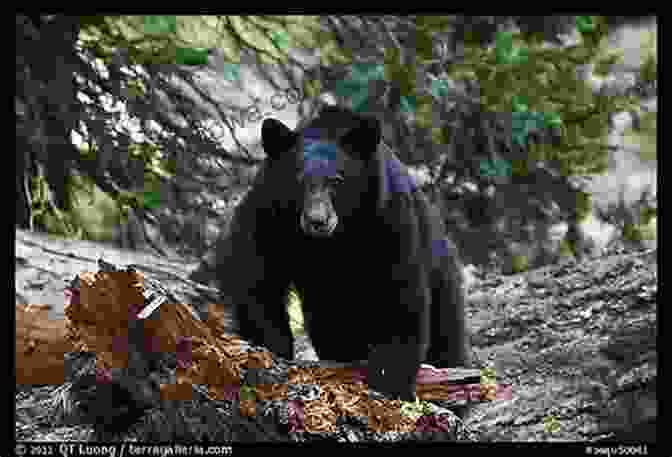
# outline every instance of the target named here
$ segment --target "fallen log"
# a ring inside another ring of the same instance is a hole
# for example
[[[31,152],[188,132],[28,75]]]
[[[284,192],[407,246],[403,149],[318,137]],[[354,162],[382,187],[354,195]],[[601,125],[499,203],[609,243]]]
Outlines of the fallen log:
[[[508,390],[493,383],[481,383],[480,370],[421,368],[418,373],[417,404],[391,400],[367,388],[366,365],[334,366],[326,362],[285,361],[262,348],[252,346],[228,333],[223,325],[224,307],[210,304],[205,321],[188,305],[176,303],[162,286],[131,268],[121,269],[101,261],[98,273],[82,273],[75,278],[67,289],[66,318],[62,321],[50,321],[38,306],[17,306],[17,384],[67,384],[67,401],[57,402],[61,410],[56,416],[71,421],[92,422],[98,433],[98,437],[131,433],[143,440],[168,440],[287,441],[304,441],[317,438],[344,441],[428,439],[456,440],[473,438],[446,406],[487,401],[507,394]]]
[[[35,384],[64,384],[64,354],[73,350],[66,338],[66,322],[62,320],[53,320],[48,317],[49,307],[37,305],[20,305],[15,306],[16,316],[16,344],[15,349],[16,371],[16,384],[22,385]]]

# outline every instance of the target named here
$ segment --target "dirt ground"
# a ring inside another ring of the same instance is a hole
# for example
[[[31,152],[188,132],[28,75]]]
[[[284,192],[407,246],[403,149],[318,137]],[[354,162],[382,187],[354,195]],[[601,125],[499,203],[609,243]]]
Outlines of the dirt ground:
[[[657,416],[656,380],[657,376],[657,250],[618,253],[582,262],[551,266],[513,276],[494,276],[476,280],[471,286],[467,311],[474,351],[480,365],[494,367],[499,381],[513,386],[513,398],[475,406],[467,422],[483,441],[590,441],[616,436],[639,435],[642,441],[654,441]],[[17,304],[20,298],[36,304],[42,296],[47,303],[62,304],[64,279],[72,279],[74,271],[95,271],[95,262],[100,254],[115,259],[98,246],[94,251],[75,256],[71,252],[81,252],[79,242],[58,240],[17,232],[16,282]],[[48,426],[50,405],[59,400],[59,386],[17,386],[15,432],[16,439],[45,440],[86,439],[91,428],[73,424],[55,429]],[[125,252],[120,264],[139,264],[186,303],[194,303],[194,297],[207,302],[209,292],[181,279],[187,276],[190,266],[176,261],[152,259],[141,253]],[[304,338],[297,341],[297,354],[304,359],[315,358],[308,343]]]

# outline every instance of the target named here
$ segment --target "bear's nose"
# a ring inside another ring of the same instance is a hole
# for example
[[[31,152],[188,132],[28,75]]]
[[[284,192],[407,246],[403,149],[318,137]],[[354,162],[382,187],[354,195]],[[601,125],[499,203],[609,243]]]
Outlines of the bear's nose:
[[[326,224],[328,220],[329,214],[329,209],[327,205],[321,202],[315,204],[310,208],[308,210],[306,215],[309,223],[312,225]]]
[[[313,228],[317,229],[321,229],[327,226],[328,222],[326,214],[319,212],[321,213],[310,213],[307,218],[309,223]]]

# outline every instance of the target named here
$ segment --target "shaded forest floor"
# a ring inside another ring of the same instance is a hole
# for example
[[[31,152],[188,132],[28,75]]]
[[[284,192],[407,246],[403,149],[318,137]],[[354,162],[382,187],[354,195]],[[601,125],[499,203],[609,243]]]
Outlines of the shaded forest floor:
[[[513,385],[513,398],[476,405],[466,423],[482,441],[592,441],[612,437],[654,442],[657,417],[656,381],[657,375],[657,250],[618,253],[576,264],[555,265],[513,276],[488,277],[471,285],[467,311],[475,354],[482,365],[492,364],[500,382]],[[213,298],[208,291],[182,279],[187,276],[190,268],[177,260],[156,259],[146,254],[119,251],[111,247],[92,246],[88,253],[80,242],[63,240],[17,231],[16,296],[31,303],[46,302],[63,307],[62,282],[83,271],[96,271],[95,262],[99,256],[123,264],[137,264],[187,303],[192,303],[197,307]],[[61,401],[60,386],[17,386],[15,428],[16,439],[44,441],[89,439],[92,427],[85,425],[52,426],[51,412],[55,402]],[[312,359],[310,343],[304,338],[297,341],[299,358]]]

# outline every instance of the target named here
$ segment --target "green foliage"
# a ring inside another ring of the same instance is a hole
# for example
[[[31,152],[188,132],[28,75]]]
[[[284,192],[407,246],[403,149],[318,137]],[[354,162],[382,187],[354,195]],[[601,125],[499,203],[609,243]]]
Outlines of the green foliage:
[[[630,241],[639,242],[647,240],[653,240],[657,238],[657,209],[646,204],[643,195],[637,206],[639,206],[637,213],[634,217],[625,217],[623,223],[623,238]],[[624,207],[624,202],[622,202],[620,207]]]
[[[315,99],[322,93],[323,89],[321,81],[318,79],[313,80],[309,79],[305,79],[303,82],[303,92],[305,96],[311,99]]]
[[[433,42],[432,33],[427,29],[417,28],[415,34],[415,57],[423,61],[430,61],[433,57]]]
[[[350,68],[350,78],[339,81],[334,89],[334,93],[338,96],[350,99],[353,111],[362,111],[366,109],[366,104],[369,99],[369,83],[372,81],[383,79],[383,67],[378,64],[363,64],[353,64]]]
[[[235,82],[240,80],[240,67],[238,64],[228,63],[224,63],[222,69],[223,74],[225,78],[229,81]]]
[[[487,365],[481,369],[480,384],[481,389],[481,393],[486,395],[487,397],[492,398],[496,396],[497,390],[497,382],[496,371],[492,362],[487,362]]]
[[[586,217],[590,215],[592,210],[592,202],[590,194],[583,192],[579,191],[576,195],[576,202],[575,207],[576,219],[578,222],[583,221]]]
[[[430,91],[431,95],[439,99],[449,94],[449,85],[446,80],[438,79],[433,79],[430,86]]]
[[[172,173],[169,168],[169,164],[166,163],[165,156],[159,146],[147,141],[142,142],[134,143],[129,146],[129,152],[131,156],[142,160],[145,165],[145,170],[152,175],[166,179],[172,178]]]
[[[544,431],[549,434],[557,433],[560,429],[561,425],[558,419],[554,416],[550,415],[550,416],[545,417],[543,421],[544,425]]]
[[[297,336],[305,334],[304,325],[304,319],[302,311],[300,298],[296,290],[293,287],[288,294],[288,312],[290,319],[290,326],[293,335]]]
[[[141,195],[141,199],[143,206],[149,209],[153,209],[159,207],[162,201],[160,193],[155,191],[143,191]]]
[[[592,92],[576,79],[575,66],[595,59],[607,30],[603,20],[598,17],[582,16],[577,18],[576,25],[584,39],[584,43],[565,49],[549,49],[530,37],[504,31],[497,36],[494,47],[487,49],[473,45],[465,48],[465,59],[448,69],[450,76],[457,79],[468,74],[478,77],[484,106],[493,111],[510,109],[518,115],[514,121],[512,140],[519,145],[525,144],[527,136],[545,121],[559,126],[571,121],[579,126],[566,131],[564,148],[582,150],[594,146],[582,138],[594,139],[603,137],[606,115],[615,109],[606,102],[595,116],[584,117],[594,106]],[[97,29],[104,29],[124,46],[130,46],[144,53],[154,53],[152,59],[176,61],[186,64],[204,64],[208,55],[203,49],[219,47],[230,62],[238,62],[241,48],[248,48],[257,52],[264,59],[273,61],[285,58],[284,52],[291,47],[319,47],[325,64],[351,62],[351,56],[337,44],[334,36],[320,27],[316,17],[308,16],[178,16],[121,16],[107,19],[105,25],[99,20],[86,22],[86,35]],[[431,125],[429,100],[418,98],[416,86],[416,69],[402,60],[397,47],[387,47],[382,68],[374,64],[353,64],[350,78],[343,80],[335,89],[337,95],[350,99],[354,110],[366,110],[369,81],[383,78],[398,85],[402,94],[402,110],[420,112],[419,124]],[[419,65],[432,58],[433,34],[444,30],[453,20],[449,17],[417,16],[415,22],[417,27],[415,33],[416,55]],[[445,84],[438,80],[433,82],[430,91],[434,96],[441,96],[447,92]],[[526,98],[528,107],[524,112],[515,107],[514,97]],[[580,163],[569,163],[566,168],[570,174],[582,167]],[[611,55],[604,59],[605,65],[615,62],[619,56]],[[98,33],[97,38],[102,49],[108,44]],[[237,79],[236,67],[231,67],[231,79]],[[596,148],[603,155],[606,149]]]
[[[584,42],[590,46],[595,47],[599,45],[608,32],[607,22],[604,17],[588,16],[579,16],[576,21],[577,29],[581,34]]]
[[[51,190],[43,172],[42,167],[38,167],[38,173],[30,179],[30,189],[32,198],[31,205],[31,225],[35,224],[43,227],[50,233],[58,234],[66,237],[78,239],[82,237],[82,230],[74,224],[70,215],[52,204],[53,199]]]
[[[321,26],[317,16],[88,16],[82,19],[81,43],[105,62],[110,60],[118,47],[127,49],[130,63],[176,63],[184,65],[202,65],[208,62],[208,49],[219,48],[227,61],[225,71],[228,79],[239,80],[240,58],[242,50],[252,50],[263,62],[285,62],[290,48],[318,48],[324,66],[350,64],[350,75],[336,84],[335,95],[348,99],[354,111],[365,111],[370,107],[370,83],[379,82],[398,87],[401,93],[400,110],[411,114],[417,126],[428,128],[434,143],[445,143],[451,139],[449,128],[435,125],[435,103],[453,92],[448,81],[433,77],[428,87],[421,87],[418,77],[435,58],[433,48],[436,36],[454,25],[454,16],[416,16],[408,19],[416,25],[409,36],[415,48],[412,62],[395,46],[387,46],[381,63],[353,61],[352,52],[341,46],[333,33]],[[482,176],[526,175],[540,160],[557,163],[565,175],[600,173],[606,169],[608,153],[607,140],[609,114],[633,108],[635,100],[629,97],[596,95],[577,75],[577,65],[595,63],[597,72],[607,72],[620,58],[619,53],[606,50],[606,23],[602,17],[580,16],[575,21],[582,41],[566,48],[545,46],[537,36],[508,32],[496,34],[493,46],[484,46],[478,36],[465,37],[464,57],[444,68],[452,81],[475,80],[480,90],[480,107],[483,111],[512,113],[510,142],[528,152],[527,157],[508,157],[500,163],[479,162]],[[122,209],[136,205],[153,208],[160,204],[158,179],[170,179],[173,170],[156,146],[146,143],[132,146],[131,154],[144,160],[147,177],[145,189],[139,194],[122,194],[119,203]],[[560,144],[536,144],[530,140],[531,135],[550,126],[555,127],[563,135]],[[135,99],[145,97],[149,89],[129,78],[125,83],[128,96]],[[642,65],[642,79],[653,80],[657,77],[655,52]],[[315,98],[322,90],[319,81],[305,81],[304,93]],[[589,197],[577,199],[577,214],[581,218],[590,211]]]
[[[137,79],[129,79],[125,82],[126,90],[126,95],[129,100],[141,99],[144,98],[147,93],[147,89],[142,81]]]
[[[67,177],[66,186],[66,199],[67,207],[65,211],[51,204],[52,196],[48,183],[41,173],[31,179],[32,215],[34,223],[42,226],[49,232],[73,239],[86,239],[102,241],[106,241],[114,239],[119,226],[123,221],[122,211],[118,203],[99,188],[92,179],[75,173]],[[90,160],[95,156],[84,148],[82,155]]]
[[[639,129],[631,127],[624,131],[624,146],[634,145],[639,152],[640,160],[653,162],[657,160],[657,145],[658,141],[657,134],[657,112],[651,112],[641,115]]]
[[[161,205],[162,199],[159,191],[161,180],[171,179],[175,171],[171,169],[172,162],[165,159],[159,147],[148,141],[129,144],[128,151],[131,159],[142,160],[144,170],[144,189],[138,192],[128,191],[121,191],[114,199],[108,195],[109,203],[101,196],[102,192],[98,187],[87,179],[77,177],[71,183],[78,193],[74,197],[80,206],[85,204],[91,207],[81,207],[82,212],[90,211],[91,215],[83,214],[77,216],[79,223],[89,226],[94,224],[97,220],[104,234],[98,234],[95,228],[87,228],[84,232],[93,234],[93,239],[110,239],[109,223],[98,220],[101,212],[116,220],[113,225],[118,224],[119,220],[117,215],[123,219],[131,208],[139,208],[154,209]],[[79,146],[79,157],[82,162],[90,162],[92,166],[96,166],[97,147]],[[89,199],[88,203],[81,201],[83,195],[88,195]],[[115,204],[115,208],[108,208],[113,203]]]
[[[430,97],[416,94],[415,86],[416,82],[415,70],[407,65],[403,65],[399,59],[399,54],[395,47],[386,50],[384,65],[373,63],[360,63],[354,64],[349,67],[350,72],[349,77],[338,82],[333,91],[338,96],[348,99],[354,111],[364,112],[368,110],[371,99],[370,84],[376,81],[384,81],[397,83],[402,95],[401,100],[401,112],[414,113],[416,120],[420,125],[431,126],[432,106],[432,101]],[[434,87],[438,89],[440,84]]]
[[[573,257],[574,255],[574,247],[570,241],[566,239],[563,239],[560,243],[558,253],[560,257],[569,258]]]
[[[655,32],[651,32],[648,40],[642,44],[643,54],[642,63],[639,76],[642,83],[647,84],[651,84],[657,82],[657,35]]]
[[[240,387],[240,394],[239,394],[241,402],[248,402],[256,400],[257,396],[256,395],[256,390],[255,386],[245,384]]]
[[[315,35],[317,45],[321,51],[321,59],[325,65],[343,65],[352,63],[353,59],[352,52],[348,49],[340,46],[334,35],[326,31],[317,31]]]
[[[427,401],[421,401],[416,396],[416,400],[412,402],[402,401],[400,411],[403,416],[416,420],[421,417],[432,414],[436,407],[431,403]]]
[[[643,226],[644,234],[643,232],[644,239],[656,239],[658,234],[657,229],[657,217],[653,217]]]
[[[584,34],[593,32],[596,28],[596,24],[592,17],[588,16],[578,16],[576,19],[576,26],[580,33]]]
[[[580,247],[579,239],[578,241],[575,237],[571,237],[568,233],[562,242],[561,249],[562,245],[566,245],[568,250],[571,254],[570,255],[576,256],[580,253],[578,251]]]
[[[480,384],[496,384],[496,371],[494,366],[490,365],[485,367],[481,369],[481,377]]]
[[[634,242],[639,242],[647,240],[654,240],[656,237],[656,223],[652,224],[650,223],[646,225],[643,224],[627,223],[623,226],[623,231],[622,233],[623,239]]]
[[[54,207],[51,211],[47,211],[40,214],[36,215],[34,219],[36,223],[43,226],[48,233],[59,235],[71,239],[82,239],[84,236],[81,228],[74,225],[67,213],[61,211]]]
[[[529,270],[529,260],[527,256],[523,255],[514,255],[511,259],[511,270],[513,274],[518,273]]]
[[[431,96],[426,95],[420,95],[413,98],[416,105],[415,117],[415,121],[416,125],[420,127],[430,129],[434,124],[434,109]]]
[[[513,141],[522,147],[525,147],[527,143],[527,139],[531,133],[539,131],[545,127],[545,118],[541,113],[535,112],[527,111],[526,106],[522,105],[525,109],[524,110],[519,107],[514,106],[514,111],[512,114],[512,124],[511,128]]]
[[[640,69],[640,80],[644,83],[649,84],[653,83],[657,81],[657,57],[651,53],[644,61]]]
[[[119,53],[129,66],[151,64],[172,64],[198,66],[208,64],[209,49],[219,48],[227,62],[231,80],[239,78],[239,64],[242,50],[250,50],[258,55],[262,62],[286,62],[291,47],[314,48],[317,41],[326,46],[335,43],[333,37],[324,34],[314,16],[83,16],[80,25],[79,46],[104,65],[119,64]],[[132,208],[154,209],[162,203],[161,182],[172,178],[175,171],[175,161],[164,156],[157,145],[148,140],[129,145],[130,158],[143,161],[145,174],[144,189],[134,192],[123,190],[113,197],[121,218]],[[107,223],[100,220],[99,208],[90,208],[91,214],[85,214],[78,197],[76,206],[81,213],[73,220],[66,215],[52,213],[57,210],[44,203],[44,208],[37,208],[36,218],[48,219],[47,224],[62,233],[72,237],[75,225],[84,223],[87,227],[83,234],[91,233],[94,238],[107,238]],[[120,81],[122,101],[151,102],[151,89],[141,77],[135,77],[124,71],[128,77]],[[98,167],[97,150],[93,148],[80,154],[80,160],[92,162],[91,166]],[[100,204],[99,189],[87,191],[95,195],[91,204]],[[93,229],[94,219],[101,227],[99,231]],[[103,93],[109,92],[115,95],[113,90],[103,87]],[[343,53],[336,49],[329,57]],[[78,192],[84,192],[84,188],[78,184]],[[87,139],[95,144],[96,137]],[[118,217],[114,224],[119,225]]]
[[[113,240],[123,219],[122,211],[116,201],[104,192],[87,176],[70,175],[68,182],[68,191],[70,202],[70,209],[69,213],[73,226],[80,230],[80,238],[99,241],[106,241]]]
[[[479,170],[482,176],[493,177],[493,178],[500,177],[506,177],[511,176],[512,166],[510,162],[502,160],[487,160],[485,161],[481,161],[479,165]]]
[[[521,46],[514,46],[514,34],[509,32],[501,32],[496,39],[495,53],[498,64],[502,65],[507,64],[512,65],[523,64],[528,60],[527,49]]]
[[[640,211],[640,219],[643,225],[650,225],[657,216],[657,209],[652,207],[644,206]]]
[[[619,60],[620,54],[613,52],[605,53],[607,27],[602,17],[578,17],[577,25],[583,39],[580,43],[564,48],[549,48],[540,41],[528,36],[510,32],[501,32],[496,38],[494,47],[489,49],[476,45],[466,46],[464,61],[452,64],[448,71],[449,77],[454,78],[472,72],[481,90],[481,101],[485,110],[495,112],[512,112],[512,142],[522,147],[526,145],[530,134],[545,127],[554,126],[562,133],[562,141],[557,145],[544,145],[543,154],[545,159],[556,161],[562,165],[562,172],[568,175],[600,173],[606,169],[608,153],[607,137],[608,115],[634,106],[634,100],[623,96],[597,97],[589,86],[577,76],[576,66],[595,62],[607,67]],[[520,162],[512,165],[515,173],[526,173],[530,164]]]
[[[401,54],[398,48],[393,47],[385,50],[384,65],[384,75],[386,80],[395,82],[398,86],[403,97],[408,97],[415,94],[416,78],[416,68],[408,65],[402,60]]]
[[[144,31],[151,35],[156,35],[175,34],[177,31],[177,21],[175,16],[144,16],[143,21]]]
[[[613,50],[611,51],[605,51],[605,55],[598,58],[595,64],[594,74],[598,76],[604,76],[608,75],[612,68],[614,64],[615,64],[622,60],[622,51],[617,51]]]
[[[183,65],[190,65],[194,66],[201,65],[206,65],[208,62],[208,50],[202,50],[189,48],[177,47],[175,49],[175,63]]]
[[[584,82],[578,79],[575,70],[577,65],[592,62],[607,69],[620,58],[617,53],[604,54],[604,38],[607,31],[605,21],[601,17],[581,16],[576,19],[576,26],[584,40],[580,43],[564,49],[549,48],[533,37],[510,32],[500,32],[489,49],[466,40],[465,58],[447,69],[451,79],[477,78],[482,94],[481,99],[484,109],[491,111],[511,111],[513,115],[511,136],[514,144],[526,148],[529,135],[551,125],[563,132],[563,142],[556,147],[543,149],[544,159],[558,161],[567,175],[597,173],[606,169],[606,137],[608,114],[628,108],[633,103],[616,97],[598,100]],[[314,16],[208,16],[204,17],[174,16],[125,16],[108,20],[108,29],[114,28],[126,41],[145,52],[154,51],[153,59],[166,59],[186,64],[201,64],[207,61],[207,52],[201,49],[219,47],[230,62],[238,62],[241,48],[251,49],[261,56],[262,60],[275,61],[285,58],[287,48],[319,46],[324,64],[349,63],[353,57],[338,44],[333,34],[321,28]],[[352,63],[349,77],[339,82],[334,90],[336,94],[349,100],[354,111],[367,111],[369,104],[369,88],[372,81],[384,80],[398,86],[402,95],[401,110],[415,113],[414,119],[420,127],[434,128],[432,99],[418,92],[415,66],[403,60],[399,48],[391,46],[386,49],[383,63]],[[415,55],[418,66],[432,59],[433,34],[442,31],[452,23],[452,18],[419,16],[415,20]],[[427,91],[436,99],[449,93],[447,82],[435,78]],[[520,163],[512,167],[523,174],[529,170],[530,163]],[[438,142],[446,141],[438,129],[431,137]],[[230,79],[238,79],[237,67],[231,64]],[[319,88],[308,85],[310,95],[319,93]],[[100,27],[100,23],[91,23],[88,28]]]
[[[317,41],[326,48],[330,47],[334,49],[325,53],[326,59],[337,59],[344,55],[335,48],[333,38],[323,35],[315,16],[106,16],[102,18],[84,22],[79,36],[85,48],[96,49],[96,54],[104,58],[110,58],[116,48],[126,48],[132,63],[177,63],[183,65],[204,65],[208,63],[208,49],[218,48],[227,62],[239,64],[242,50],[251,49],[257,53],[262,62],[272,63],[286,61],[289,49],[293,47],[314,47]]]

